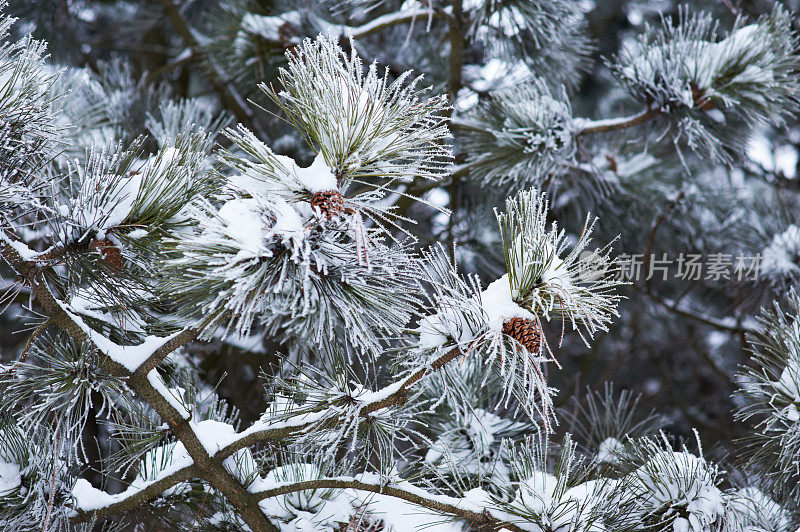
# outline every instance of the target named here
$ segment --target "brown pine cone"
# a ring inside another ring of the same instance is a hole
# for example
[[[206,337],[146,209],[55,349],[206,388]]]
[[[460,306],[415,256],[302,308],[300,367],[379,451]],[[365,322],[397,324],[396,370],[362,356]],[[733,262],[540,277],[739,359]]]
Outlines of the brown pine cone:
[[[99,254],[101,259],[114,271],[120,271],[123,266],[123,259],[121,251],[111,240],[107,239],[97,240],[99,239],[93,239],[90,244],[90,250]]]
[[[325,217],[329,219],[340,214],[345,211],[343,199],[342,195],[337,190],[329,190],[331,191],[317,192],[311,196],[310,202],[312,209],[319,210]]]
[[[533,320],[515,317],[504,322],[502,332],[518,341],[521,344],[531,353],[538,354],[540,350],[541,342],[541,330]]]
[[[714,102],[709,98],[705,94],[705,90],[692,86],[691,89],[691,93],[696,107],[706,111],[712,110],[715,106]]]

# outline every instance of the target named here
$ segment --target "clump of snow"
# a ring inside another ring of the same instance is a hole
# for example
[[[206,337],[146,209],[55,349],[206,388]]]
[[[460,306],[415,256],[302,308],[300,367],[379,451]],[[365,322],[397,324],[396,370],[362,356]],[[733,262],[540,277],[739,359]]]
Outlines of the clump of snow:
[[[296,209],[283,200],[276,198],[274,202],[269,205],[271,211],[275,218],[273,224],[268,230],[266,234],[267,238],[274,236],[278,237],[282,243],[289,245],[292,243],[299,244],[305,236],[305,229],[302,218]]]
[[[480,334],[487,332],[491,334],[500,334],[505,321],[515,317],[526,319],[535,319],[535,315],[516,304],[513,300],[508,275],[506,274],[490,284],[480,295],[477,302],[480,306],[483,319],[481,323],[477,323],[469,319],[468,315],[455,306],[439,309],[436,313],[423,318],[420,322],[417,330],[420,336],[418,346],[423,349],[430,349],[442,346],[452,339],[460,345],[468,344]]]
[[[206,451],[212,457],[221,449],[231,442],[234,438],[236,431],[232,425],[224,422],[209,419],[198,422],[191,422],[190,425]]]
[[[225,231],[227,236],[237,243],[239,249],[238,260],[258,256],[263,250],[264,233],[263,229],[266,224],[262,218],[259,201],[253,198],[239,198],[229,201],[220,207],[218,214],[225,224]]]
[[[193,461],[181,442],[173,442],[152,449],[139,461],[137,475],[133,482],[123,492],[116,494],[111,494],[93,487],[90,482],[85,479],[78,479],[71,492],[75,508],[84,511],[90,511],[99,509],[121,501],[137,493],[151,484],[180,470],[191,465]],[[165,491],[164,495],[178,493],[183,489],[187,489],[187,485],[178,484]]]
[[[140,239],[145,237],[149,235],[148,231],[144,229],[139,228],[133,230],[126,234],[127,237],[131,239]]]
[[[496,333],[501,333],[504,322],[512,318],[518,317],[518,318],[535,320],[536,317],[529,311],[523,308],[513,301],[513,298],[508,273],[501,277],[490,284],[481,294],[481,302],[486,312],[488,319],[489,331]]]
[[[565,490],[556,477],[543,471],[541,471],[519,483],[519,487],[511,504],[515,515],[510,516],[509,521],[530,532],[543,532],[548,529],[557,532],[568,532],[572,530],[579,530],[587,532],[606,532],[605,526],[592,516],[593,507],[601,501],[605,486],[602,481],[590,481]],[[536,516],[540,522],[550,527],[544,528],[526,518],[526,516]]]
[[[626,491],[623,497],[634,497],[636,504],[644,514],[649,515],[655,512],[666,512],[666,515],[674,515],[673,528],[675,532],[707,532],[710,528],[725,512],[723,495],[716,483],[718,473],[716,467],[710,465],[702,458],[685,451],[679,452],[662,450],[655,453],[648,462],[626,477]],[[688,517],[681,517],[688,513]]]
[[[620,456],[624,455],[625,449],[623,442],[613,437],[608,437],[600,443],[597,454],[597,459],[599,462],[614,463],[618,462]]]
[[[277,42],[282,40],[285,36],[281,33],[286,25],[290,25],[299,26],[302,21],[302,12],[294,10],[282,14],[278,16],[265,16],[252,13],[246,13],[243,17],[241,23],[242,30],[248,33],[260,36],[266,40]]]
[[[365,507],[369,516],[374,519],[382,521],[387,531],[394,532],[464,532],[464,527],[459,522],[446,520],[442,515],[404,500],[382,494],[368,493],[359,493],[356,504]]]
[[[343,523],[348,523],[355,512],[352,502],[354,496],[347,490],[318,489],[300,491],[265,499],[258,504],[264,513],[276,521],[282,532],[332,532],[340,529]],[[295,463],[273,469],[259,482],[262,488],[287,482],[295,482],[320,478],[319,468],[313,464]]]
[[[302,243],[305,237],[306,231],[303,219],[296,207],[279,197],[273,197],[269,201],[257,198],[238,198],[228,201],[219,209],[218,214],[224,225],[223,230],[226,237],[233,241],[238,249],[234,262],[240,261],[262,256],[266,257],[273,256],[268,242],[274,237],[289,248],[294,248]]]
[[[5,495],[21,486],[22,480],[20,468],[18,464],[11,462],[7,462],[0,460],[0,496]]]
[[[770,244],[761,251],[761,257],[760,270],[762,275],[769,276],[783,277],[793,274],[800,274],[800,227],[794,224],[790,224],[785,231],[774,236]]]
[[[293,169],[297,181],[307,190],[312,193],[329,191],[338,189],[337,179],[325,161],[324,155],[320,152],[309,167],[303,168],[296,165]]]
[[[118,497],[93,487],[88,480],[80,478],[76,482],[71,493],[75,501],[76,508],[85,511],[90,511],[109,506],[118,501]]]

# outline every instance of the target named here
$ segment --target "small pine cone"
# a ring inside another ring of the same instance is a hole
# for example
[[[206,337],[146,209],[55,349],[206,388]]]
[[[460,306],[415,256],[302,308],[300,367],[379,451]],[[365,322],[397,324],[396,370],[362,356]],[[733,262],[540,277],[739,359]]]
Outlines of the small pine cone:
[[[531,353],[538,354],[540,350],[541,342],[541,330],[533,320],[515,317],[504,322],[502,332],[518,341],[521,344]]]
[[[692,86],[691,91],[692,96],[695,106],[705,111],[712,110],[715,106],[714,102],[706,96],[705,90]]]
[[[90,250],[99,254],[101,259],[114,271],[120,271],[123,266],[123,258],[120,250],[111,240],[107,239],[97,240],[99,239],[93,239],[90,244]]]
[[[316,210],[318,209],[325,217],[329,219],[340,214],[345,211],[343,199],[342,195],[337,190],[329,190],[331,191],[317,192],[311,196],[310,202],[312,209]]]

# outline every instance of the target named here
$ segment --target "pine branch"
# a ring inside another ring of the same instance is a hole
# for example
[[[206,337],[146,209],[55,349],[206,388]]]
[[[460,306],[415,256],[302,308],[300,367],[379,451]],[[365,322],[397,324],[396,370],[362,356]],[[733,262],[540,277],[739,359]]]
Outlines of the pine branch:
[[[505,529],[520,532],[524,530],[518,526],[502,520],[494,516],[486,508],[479,512],[477,508],[468,508],[472,503],[462,499],[430,493],[406,482],[396,487],[378,482],[372,482],[350,477],[340,477],[338,478],[325,478],[289,483],[270,489],[255,493],[256,498],[263,499],[306,490],[321,489],[352,489],[387,495],[410,502],[419,506],[467,520],[479,528]]]
[[[378,17],[371,21],[360,26],[352,27],[344,27],[342,33],[355,39],[361,38],[371,34],[393,26],[409,22],[413,22],[419,18],[446,18],[447,14],[443,11],[435,9],[416,9],[407,11],[400,11],[388,14]]]
[[[690,309],[680,306],[679,302],[671,300],[662,296],[653,290],[649,290],[634,284],[637,289],[649,296],[656,302],[669,311],[684,317],[686,317],[712,327],[721,330],[739,334],[744,333],[752,333],[756,330],[751,326],[728,319],[723,319],[704,316]]]
[[[146,375],[132,372],[123,365],[109,357],[96,343],[97,339],[79,317],[70,313],[54,295],[43,278],[42,271],[36,263],[24,259],[7,236],[3,235],[0,244],[0,254],[30,285],[35,298],[54,323],[79,344],[88,343],[94,345],[103,356],[100,368],[112,375],[125,379],[127,385],[137,396],[151,406],[184,445],[201,476],[220,492],[238,509],[243,520],[255,531],[277,532],[277,528],[271,523],[260,509],[257,502],[240,482],[223,466],[222,461],[211,457],[185,417],[160,391],[156,389]]]

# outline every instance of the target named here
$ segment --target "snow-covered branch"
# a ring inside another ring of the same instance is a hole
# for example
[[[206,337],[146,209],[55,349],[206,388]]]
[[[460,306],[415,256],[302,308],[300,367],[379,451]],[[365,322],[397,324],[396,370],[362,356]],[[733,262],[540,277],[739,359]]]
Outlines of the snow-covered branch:
[[[415,9],[394,12],[378,17],[363,25],[352,27],[342,27],[342,36],[350,36],[355,39],[360,38],[393,26],[418,20],[429,20],[433,18],[439,18],[448,16],[445,12],[437,9]]]
[[[157,497],[171,488],[196,476],[197,474],[192,464],[153,480],[139,485],[132,485],[119,494],[110,494],[94,488],[86,480],[80,479],[71,493],[76,500],[77,514],[70,520],[75,523],[97,520],[136,509],[144,503]]]
[[[493,515],[490,510],[467,498],[458,498],[435,494],[415,486],[406,480],[383,482],[375,475],[366,474],[356,477],[346,477],[324,478],[294,482],[283,482],[254,493],[259,500],[306,490],[321,489],[349,489],[385,495],[404,500],[439,513],[463,519],[478,527],[490,527],[494,529],[504,529],[520,532],[524,530],[514,524],[507,522]]]
[[[211,458],[203,443],[187,419],[183,408],[175,404],[175,399],[154,383],[149,377],[154,370],[144,375],[132,371],[124,364],[109,356],[103,348],[110,348],[105,339],[87,327],[80,318],[71,313],[54,295],[43,278],[42,271],[36,263],[24,259],[12,244],[7,243],[8,237],[0,241],[0,255],[29,283],[38,302],[54,323],[80,344],[88,343],[95,346],[103,356],[101,366],[112,374],[124,378],[127,385],[136,395],[152,407],[178,438],[204,478],[223,494],[240,510],[242,518],[253,530],[275,532],[275,528],[259,508],[257,503],[243,488],[241,482],[226,469],[220,460]],[[146,359],[167,341],[158,344],[140,363]]]

